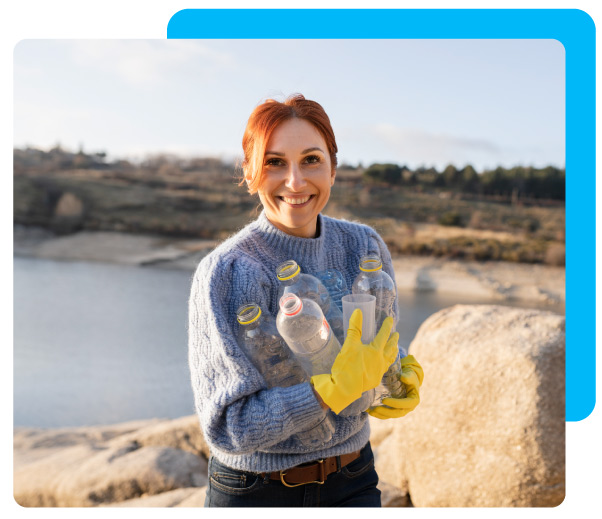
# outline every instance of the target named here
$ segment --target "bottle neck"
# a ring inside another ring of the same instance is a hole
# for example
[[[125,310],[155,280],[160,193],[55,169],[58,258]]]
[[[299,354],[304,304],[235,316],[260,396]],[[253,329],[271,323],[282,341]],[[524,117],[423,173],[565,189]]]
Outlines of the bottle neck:
[[[262,315],[261,308],[256,304],[252,303],[250,304],[242,305],[237,311],[237,320],[241,326],[252,328],[257,327],[260,323],[262,319]]]
[[[293,294],[287,294],[281,298],[280,303],[280,308],[284,315],[288,317],[294,316],[302,311],[303,307],[303,302],[297,295]]]
[[[368,274],[376,272],[382,270],[382,262],[379,256],[375,255],[368,255],[361,258],[360,262],[359,267],[361,271]]]
[[[300,272],[300,268],[298,264],[293,260],[288,260],[278,266],[276,271],[279,281],[284,284],[288,285],[293,283],[296,279]]]

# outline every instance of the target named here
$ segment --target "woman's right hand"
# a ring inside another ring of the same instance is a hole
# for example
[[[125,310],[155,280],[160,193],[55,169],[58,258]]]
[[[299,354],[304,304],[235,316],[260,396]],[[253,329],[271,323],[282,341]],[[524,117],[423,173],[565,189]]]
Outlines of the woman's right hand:
[[[389,367],[395,360],[398,351],[397,344],[400,335],[396,332],[390,335],[394,323],[392,318],[386,318],[380,330],[371,343],[365,344],[361,343],[362,329],[362,311],[358,309],[351,314],[347,337],[333,364],[330,374],[315,375],[310,379],[315,390],[323,401],[337,414],[361,396],[363,392],[373,389],[380,384],[382,377]]]

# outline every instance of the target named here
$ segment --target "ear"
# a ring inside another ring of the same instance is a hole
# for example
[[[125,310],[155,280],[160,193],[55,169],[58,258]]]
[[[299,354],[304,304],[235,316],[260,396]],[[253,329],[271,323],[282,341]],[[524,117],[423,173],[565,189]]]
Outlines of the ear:
[[[335,181],[336,173],[336,168],[333,168],[332,172],[331,173],[331,186],[333,186]]]

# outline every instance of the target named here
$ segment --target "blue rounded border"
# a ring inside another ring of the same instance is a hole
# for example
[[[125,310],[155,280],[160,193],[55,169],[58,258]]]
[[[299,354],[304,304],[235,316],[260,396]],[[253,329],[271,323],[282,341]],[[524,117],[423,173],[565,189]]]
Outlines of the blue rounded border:
[[[575,9],[188,9],[177,12],[170,20],[167,29],[167,39],[314,39],[385,39],[556,39],[564,46],[566,63],[566,343],[566,421],[584,420],[593,410],[595,405],[595,367],[596,361],[595,336],[595,24],[585,11]],[[304,18],[319,19],[319,23],[298,23]]]

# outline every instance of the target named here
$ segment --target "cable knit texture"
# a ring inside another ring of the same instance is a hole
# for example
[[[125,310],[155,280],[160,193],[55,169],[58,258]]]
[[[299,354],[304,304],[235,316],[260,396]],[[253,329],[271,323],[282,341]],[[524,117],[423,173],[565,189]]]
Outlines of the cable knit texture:
[[[291,437],[296,433],[312,428],[322,420],[325,412],[320,406],[309,383],[283,388],[267,388],[266,382],[237,344],[238,325],[235,313],[241,304],[253,302],[259,304],[263,311],[276,317],[278,310],[277,298],[279,285],[275,270],[280,263],[292,259],[300,265],[302,272],[314,274],[327,269],[336,269],[343,274],[350,289],[359,271],[359,259],[370,252],[381,255],[384,270],[394,278],[390,254],[380,236],[371,228],[365,225],[318,215],[319,236],[315,238],[302,238],[289,235],[279,230],[261,213],[259,218],[225,241],[201,261],[193,278],[189,303],[189,362],[196,409],[203,432],[213,455],[223,463],[233,468],[254,472],[276,471],[321,458],[351,452],[361,448],[368,442],[370,431],[366,413],[353,417],[336,417],[336,429],[333,437],[318,450],[305,448]]]

